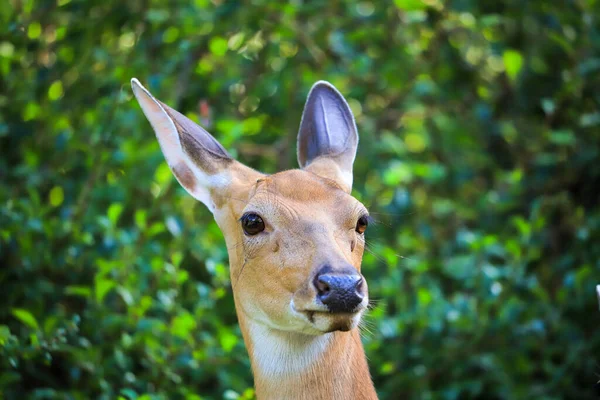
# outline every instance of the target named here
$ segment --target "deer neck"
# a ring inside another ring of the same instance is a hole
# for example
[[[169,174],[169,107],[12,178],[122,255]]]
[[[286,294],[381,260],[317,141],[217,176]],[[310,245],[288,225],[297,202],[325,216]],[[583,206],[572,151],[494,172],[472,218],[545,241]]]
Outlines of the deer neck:
[[[254,321],[239,311],[238,316],[244,339],[251,361],[254,376],[257,399],[331,399],[335,398],[352,399],[377,399],[368,368],[358,329],[354,329],[349,332],[333,332],[318,336],[276,330]]]

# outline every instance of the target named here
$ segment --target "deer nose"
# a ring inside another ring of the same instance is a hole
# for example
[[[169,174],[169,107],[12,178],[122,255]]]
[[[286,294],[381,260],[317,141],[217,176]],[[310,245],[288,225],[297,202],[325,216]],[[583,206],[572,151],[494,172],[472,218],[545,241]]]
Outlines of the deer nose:
[[[352,273],[320,273],[315,276],[313,283],[317,292],[317,297],[321,302],[327,306],[330,312],[353,312],[362,301],[365,295],[362,292],[363,280],[362,276],[354,272]]]

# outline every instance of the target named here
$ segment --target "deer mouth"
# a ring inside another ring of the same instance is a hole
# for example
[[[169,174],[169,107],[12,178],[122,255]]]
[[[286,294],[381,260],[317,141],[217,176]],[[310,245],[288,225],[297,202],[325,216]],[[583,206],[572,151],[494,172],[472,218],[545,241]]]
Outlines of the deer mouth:
[[[327,329],[322,332],[326,333],[336,331],[341,331],[345,332],[351,330],[354,326],[354,320],[357,316],[359,312],[353,313],[335,313],[329,312],[307,311],[307,317],[311,324],[316,325],[320,325],[318,320],[325,319],[329,321],[329,325]]]
[[[324,306],[320,305],[313,307],[297,309],[292,302],[292,310],[303,319],[310,324],[310,326],[322,334],[337,331],[346,332],[356,327],[359,323],[363,313],[366,308],[362,303],[356,306],[353,310],[346,312],[331,311]]]

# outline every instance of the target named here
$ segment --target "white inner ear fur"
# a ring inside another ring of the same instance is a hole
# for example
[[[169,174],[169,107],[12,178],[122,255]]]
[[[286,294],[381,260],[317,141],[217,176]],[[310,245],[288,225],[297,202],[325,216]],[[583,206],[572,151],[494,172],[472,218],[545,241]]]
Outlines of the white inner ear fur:
[[[335,165],[337,174],[334,178],[334,180],[339,180],[339,184],[340,183],[345,186],[346,189],[350,194],[352,190],[353,180],[352,161],[350,164],[350,169],[346,168],[342,168],[339,160],[337,165]]]
[[[334,181],[343,188],[346,192],[351,193],[353,181],[353,175],[352,168],[342,168],[343,163],[344,161],[343,156],[338,156],[336,159],[328,156],[320,156],[315,159],[302,168],[311,172]]]
[[[210,196],[210,189],[224,188],[230,184],[230,176],[225,172],[212,175],[207,174],[196,165],[184,152],[181,145],[178,132],[174,123],[160,104],[137,79],[133,78],[131,82],[134,94],[144,113],[154,129],[163,154],[171,170],[181,185],[195,198],[203,203],[214,213],[216,207]],[[180,174],[189,171],[193,174],[192,183],[189,179],[181,179],[176,172],[176,169]]]

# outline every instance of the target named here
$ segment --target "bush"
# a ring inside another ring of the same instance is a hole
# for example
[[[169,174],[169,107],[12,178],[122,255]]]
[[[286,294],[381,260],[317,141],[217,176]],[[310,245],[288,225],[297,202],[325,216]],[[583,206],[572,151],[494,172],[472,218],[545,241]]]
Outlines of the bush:
[[[150,127],[132,96],[128,80],[136,75],[160,99],[203,123],[240,160],[267,173],[295,166],[295,138],[305,97],[314,81],[327,78],[345,94],[356,115],[361,138],[355,170],[355,195],[368,205],[379,224],[370,230],[364,268],[375,303],[363,340],[380,398],[459,399],[592,399],[599,372],[600,338],[594,285],[600,283],[600,154],[600,27],[595,2],[396,0],[392,5],[373,2],[241,2],[196,0],[191,2],[30,0],[4,4],[0,10],[0,150],[0,238],[2,302],[0,309],[0,392],[4,398],[56,399],[229,399],[254,397],[249,362],[236,321],[229,280],[225,244],[207,209],[184,193],[169,172]]]

